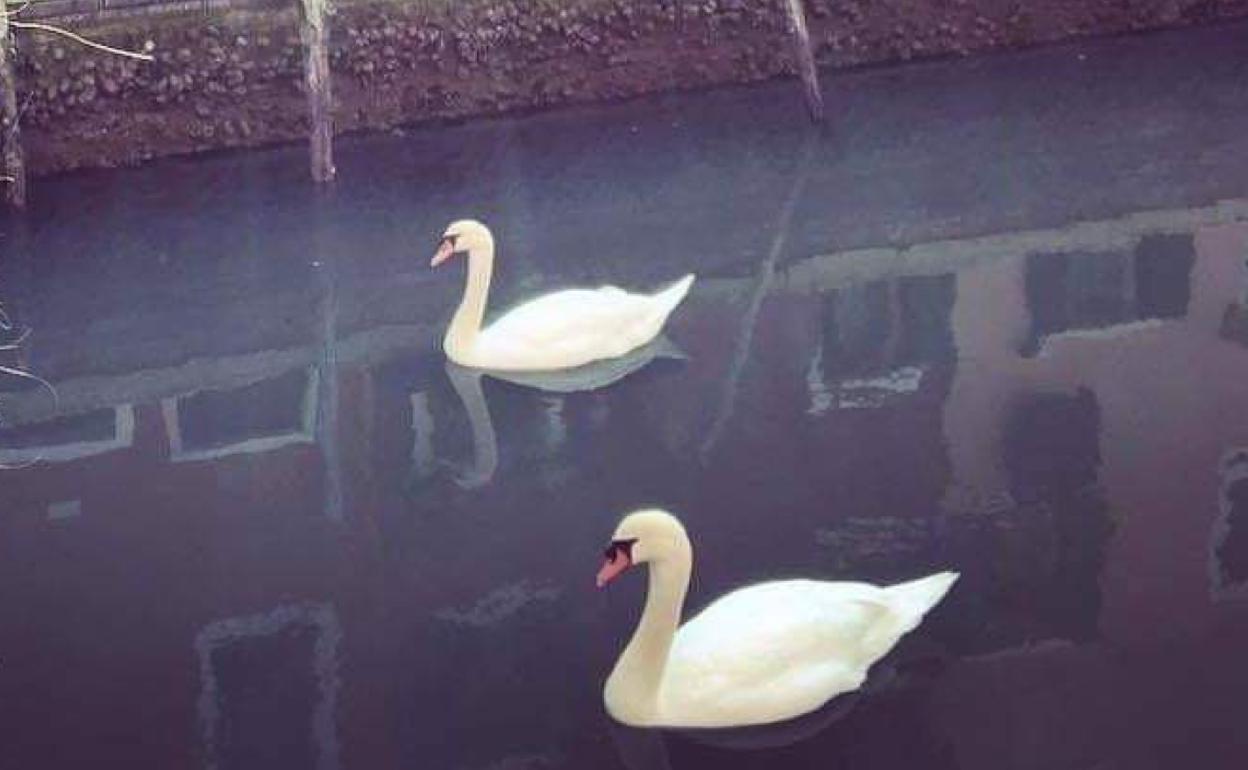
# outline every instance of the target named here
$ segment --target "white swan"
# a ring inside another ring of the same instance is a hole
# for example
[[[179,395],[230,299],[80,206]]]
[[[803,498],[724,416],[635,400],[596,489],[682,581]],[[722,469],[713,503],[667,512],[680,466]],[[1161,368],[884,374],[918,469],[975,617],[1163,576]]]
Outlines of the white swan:
[[[634,564],[649,563],[649,591],[640,623],[605,684],[603,701],[614,719],[633,726],[678,727],[729,727],[773,723],[806,714],[839,694],[855,690],[862,684],[871,665],[885,654],[938,603],[959,576],[949,571],[886,588],[863,583],[792,580],[766,582],[740,589],[722,597],[678,629],[692,566],[692,548],[682,525],[673,515],[657,509],[628,514],[618,526],[597,579],[600,588]]]
[[[514,308],[483,329],[482,325],[494,260],[494,240],[488,228],[475,220],[460,220],[449,225],[430,264],[434,268],[456,254],[467,253],[468,267],[465,292],[442,343],[448,358],[462,366],[499,371],[546,371],[577,367],[593,361],[620,356],[656,338],[671,312],[686,296],[695,276],[687,275],[669,287],[653,295],[632,294],[612,286],[567,290],[544,295]]]

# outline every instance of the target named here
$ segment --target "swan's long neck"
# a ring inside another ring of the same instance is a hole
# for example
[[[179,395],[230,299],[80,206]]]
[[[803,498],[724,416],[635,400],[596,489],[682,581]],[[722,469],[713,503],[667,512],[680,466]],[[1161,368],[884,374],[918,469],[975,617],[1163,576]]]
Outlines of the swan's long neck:
[[[490,285],[494,255],[494,242],[488,237],[483,243],[470,248],[467,259],[468,263],[466,287],[462,300],[450,323],[444,341],[444,348],[453,360],[463,360],[480,333]]]
[[[692,564],[692,555],[688,542],[682,539],[674,553],[650,563],[648,593],[642,616],[635,633],[619,659],[607,683],[608,690],[612,691],[610,699],[639,718],[654,717],[657,712],[662,681],[675,634],[680,622],[681,612],[688,587]]]
[[[497,440],[488,405],[483,392],[481,381],[482,373],[452,364],[448,364],[446,370],[449,379],[464,408],[469,420],[472,434],[474,461],[472,470],[474,479],[490,479],[497,470],[498,460]]]

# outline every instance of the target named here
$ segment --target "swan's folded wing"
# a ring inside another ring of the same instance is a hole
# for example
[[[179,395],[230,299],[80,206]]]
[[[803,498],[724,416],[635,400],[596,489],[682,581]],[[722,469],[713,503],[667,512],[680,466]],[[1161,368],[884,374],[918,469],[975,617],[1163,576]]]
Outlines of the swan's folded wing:
[[[626,331],[644,313],[646,297],[631,295],[616,287],[603,287],[599,289],[575,289],[548,294],[514,308],[488,325],[483,334],[487,338],[538,347],[560,346],[575,347]]]
[[[817,707],[833,696],[859,687],[873,659],[859,654],[859,642],[888,621],[889,611],[877,587],[861,583],[827,583],[818,581],[792,580],[755,585],[726,595],[681,627],[676,637],[664,678],[669,707],[708,720],[703,724],[785,719]]]

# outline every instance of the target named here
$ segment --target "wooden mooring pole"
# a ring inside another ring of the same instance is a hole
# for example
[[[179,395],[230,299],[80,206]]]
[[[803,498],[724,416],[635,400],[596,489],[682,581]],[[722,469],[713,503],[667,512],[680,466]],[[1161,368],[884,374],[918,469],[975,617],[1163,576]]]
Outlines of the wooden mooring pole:
[[[19,111],[13,39],[9,18],[2,5],[0,5],[0,146],[3,160],[0,164],[0,186],[4,191],[3,197],[14,208],[24,208],[26,201],[26,175],[20,139]]]
[[[308,99],[310,124],[310,153],[311,173],[314,180],[319,183],[333,181],[336,172],[333,160],[333,129],[331,75],[329,67],[328,42],[329,37],[328,22],[330,0],[300,0],[301,14],[300,34],[304,50],[304,81]]]
[[[803,84],[806,103],[811,119],[817,123],[824,121],[824,107],[822,95],[819,85],[814,53],[805,19],[805,11],[801,0],[785,0],[789,28],[792,38],[796,65]]]

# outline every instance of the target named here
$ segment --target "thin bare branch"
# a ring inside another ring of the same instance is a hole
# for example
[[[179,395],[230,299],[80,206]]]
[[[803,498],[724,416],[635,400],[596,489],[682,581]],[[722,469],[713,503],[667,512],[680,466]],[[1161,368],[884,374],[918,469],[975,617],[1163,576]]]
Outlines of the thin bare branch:
[[[59,409],[59,393],[51,383],[43,378],[15,366],[0,365],[0,374],[5,374],[34,382],[46,389],[53,396],[53,412]],[[30,335],[31,330],[29,327],[22,330],[17,337],[0,345],[0,351],[9,351],[18,350]],[[20,464],[0,463],[0,471],[20,470],[34,466],[43,460],[43,456],[38,456]],[[0,331],[13,331],[15,325],[5,309],[0,304]],[[3,426],[4,420],[3,414],[0,412],[0,426]]]
[[[37,22],[23,22],[10,20],[10,26],[15,28],[40,31],[66,37],[88,47],[115,55],[138,60],[151,62],[155,60],[151,54],[128,51],[92,41],[63,28]],[[150,51],[150,44],[144,47]]]
[[[15,339],[0,345],[0,351],[14,350],[18,349],[23,342],[30,336],[31,329],[27,328]],[[0,330],[12,330],[12,325],[7,323],[4,326],[0,326]]]
[[[31,4],[30,2],[25,2],[14,10],[8,11],[0,8],[0,16],[11,18],[15,17],[29,8]]]
[[[15,464],[5,463],[0,463],[0,471],[8,471],[21,470],[32,467],[44,459],[41,455],[23,462]],[[2,427],[4,422],[4,418],[2,413],[0,413],[0,427]]]
[[[59,393],[50,382],[39,376],[19,368],[0,365],[0,374],[6,374],[35,382],[41,385],[49,391],[59,405]]]
[[[0,463],[0,471],[8,471],[21,470],[32,467],[40,462],[45,458],[41,455],[18,464]],[[0,413],[0,426],[2,426],[4,421],[3,415]]]
[[[32,458],[23,463],[12,464],[8,463],[0,463],[0,470],[23,470],[41,462],[44,457],[41,453],[39,457]],[[4,416],[0,415],[0,424],[4,423]]]

